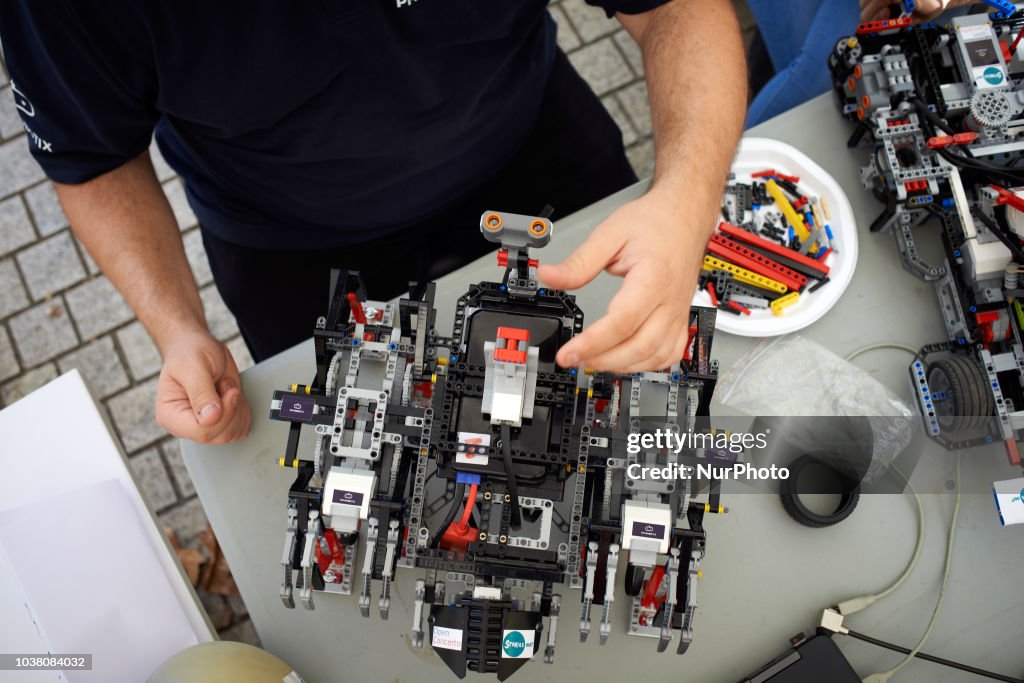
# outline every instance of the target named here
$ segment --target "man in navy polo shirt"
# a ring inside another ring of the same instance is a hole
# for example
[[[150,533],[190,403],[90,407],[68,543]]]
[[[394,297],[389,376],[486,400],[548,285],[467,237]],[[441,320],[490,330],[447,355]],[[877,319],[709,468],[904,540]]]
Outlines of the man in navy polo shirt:
[[[478,215],[486,208],[530,214],[550,203],[563,216],[635,181],[616,125],[555,44],[555,26],[542,0],[305,0],[301,1],[12,0],[0,4],[0,34],[16,100],[33,153],[51,179],[76,234],[144,324],[164,357],[157,393],[157,418],[172,434],[216,444],[244,437],[251,419],[230,352],[210,334],[170,206],[162,193],[147,150],[154,132],[163,155],[184,180],[218,287],[257,361],[302,340],[321,311],[331,266],[359,269],[375,299],[399,295],[411,280],[430,280],[486,252],[490,245],[477,234]],[[729,0],[585,0],[617,18],[642,49],[653,118],[656,162],[653,184],[644,196],[617,209],[562,263],[542,266],[538,275],[548,287],[573,290],[605,270],[624,279],[606,314],[559,351],[560,364],[627,371],[665,367],[683,354],[689,301],[744,115],[746,78],[742,44]]]

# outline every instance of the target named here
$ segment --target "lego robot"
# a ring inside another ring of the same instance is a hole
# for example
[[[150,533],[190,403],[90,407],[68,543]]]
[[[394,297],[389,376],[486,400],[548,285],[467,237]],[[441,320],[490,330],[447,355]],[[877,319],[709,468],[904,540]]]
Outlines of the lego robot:
[[[923,280],[934,282],[947,332],[946,340],[923,347],[908,370],[928,434],[948,448],[964,448],[1001,441],[1012,465],[1020,466],[1019,445],[1024,427],[1023,289],[1018,278],[1024,267],[1024,163],[1024,45],[1020,45],[1024,22],[1023,14],[1007,3],[1007,12],[961,16],[942,27],[932,24],[912,26],[909,17],[862,24],[854,35],[838,40],[828,61],[841,114],[857,125],[847,145],[870,144],[870,163],[861,169],[862,182],[885,206],[869,229],[893,233],[905,268]],[[919,253],[915,241],[923,232],[928,239],[941,238],[945,259],[929,263]]]
[[[369,616],[373,603],[383,620],[389,615],[391,584],[398,568],[419,569],[410,637],[417,648],[427,642],[458,678],[473,670],[505,679],[542,649],[545,663],[553,661],[563,588],[578,590],[582,601],[581,640],[587,640],[595,606],[601,644],[610,636],[616,580],[621,580],[631,601],[629,634],[654,637],[660,652],[677,639],[677,652],[684,653],[692,639],[697,580],[705,550],[704,513],[722,511],[717,480],[702,492],[695,481],[632,480],[624,474],[631,463],[666,465],[679,457],[703,457],[703,453],[626,452],[629,435],[651,426],[686,433],[707,410],[717,377],[717,362],[709,359],[716,310],[693,308],[686,357],[667,371],[619,375],[560,368],[553,362],[558,348],[583,329],[583,314],[568,293],[540,288],[529,250],[548,244],[554,226],[545,218],[486,211],[479,226],[484,237],[501,245],[497,255],[503,281],[476,283],[458,299],[451,337],[441,336],[434,327],[434,283],[411,287],[411,295],[396,302],[367,301],[358,273],[333,272],[329,310],[314,329],[316,373],[312,383],[273,393],[271,418],[289,423],[287,446],[279,464],[298,470],[288,496],[281,599],[292,608],[296,591],[303,606],[312,610],[314,593],[357,594],[362,616]],[[299,453],[299,434],[305,425],[315,436],[312,446]],[[621,556],[629,556],[624,573],[618,571]]]

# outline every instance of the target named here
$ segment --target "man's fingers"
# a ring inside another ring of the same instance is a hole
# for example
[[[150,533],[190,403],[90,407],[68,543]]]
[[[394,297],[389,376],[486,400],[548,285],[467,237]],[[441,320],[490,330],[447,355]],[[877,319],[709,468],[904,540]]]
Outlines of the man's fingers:
[[[655,295],[659,288],[658,275],[654,269],[634,269],[627,274],[619,291],[610,301],[606,315],[575,337],[559,350],[556,361],[563,367],[574,367],[582,363],[589,365],[590,361],[633,335],[656,307]]]
[[[187,395],[190,405],[196,421],[201,427],[209,427],[215,424],[221,419],[224,410],[221,397],[216,387],[209,368],[205,364],[193,362],[180,369],[172,380],[176,380],[182,387]]]
[[[538,269],[538,277],[547,286],[556,289],[570,290],[578,288],[588,283],[596,277],[616,255],[623,245],[623,239],[620,231],[597,228],[567,259],[555,264],[541,264]]]
[[[892,0],[861,0],[861,21],[872,21],[888,19],[890,16],[889,6]]]

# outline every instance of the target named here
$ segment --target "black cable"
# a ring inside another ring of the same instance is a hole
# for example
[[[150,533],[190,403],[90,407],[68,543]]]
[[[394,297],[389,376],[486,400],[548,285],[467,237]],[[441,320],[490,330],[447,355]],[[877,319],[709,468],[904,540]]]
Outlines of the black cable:
[[[987,229],[993,233],[1009,250],[1013,256],[1014,260],[1020,263],[1024,263],[1024,251],[1005,233],[1003,229],[999,226],[980,210],[976,208],[971,210],[971,214],[983,223]]]
[[[1024,679],[1016,678],[992,672],[920,652],[916,652],[915,657],[980,676],[1009,683],[1023,683]],[[846,634],[852,637],[877,646],[904,654],[910,654],[912,650],[853,631],[849,630]]]
[[[429,547],[434,548],[436,547],[444,533],[454,520],[463,501],[465,493],[465,484],[460,482],[455,485],[455,496],[451,507],[446,515],[445,519],[436,531],[434,536],[431,540]]]
[[[508,493],[510,497],[511,513],[511,527],[515,529],[520,528],[522,523],[521,512],[518,496],[517,482],[511,452],[511,441],[510,428],[508,424],[501,424],[501,433],[504,467],[506,472]]]

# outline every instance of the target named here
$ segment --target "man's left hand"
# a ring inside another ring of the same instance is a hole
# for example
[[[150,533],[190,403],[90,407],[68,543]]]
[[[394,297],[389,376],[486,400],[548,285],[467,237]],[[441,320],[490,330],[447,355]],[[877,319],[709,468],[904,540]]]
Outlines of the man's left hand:
[[[703,259],[704,248],[712,227],[713,215],[703,224],[700,213],[689,210],[678,201],[652,189],[649,193],[620,207],[595,229],[584,243],[562,262],[553,265],[541,264],[537,276],[549,287],[568,290],[578,288],[590,282],[603,270],[624,278],[621,287],[608,305],[606,315],[588,327],[559,350],[556,360],[563,367],[585,366],[592,369],[627,373],[666,368],[682,358],[687,341],[690,305]]]

